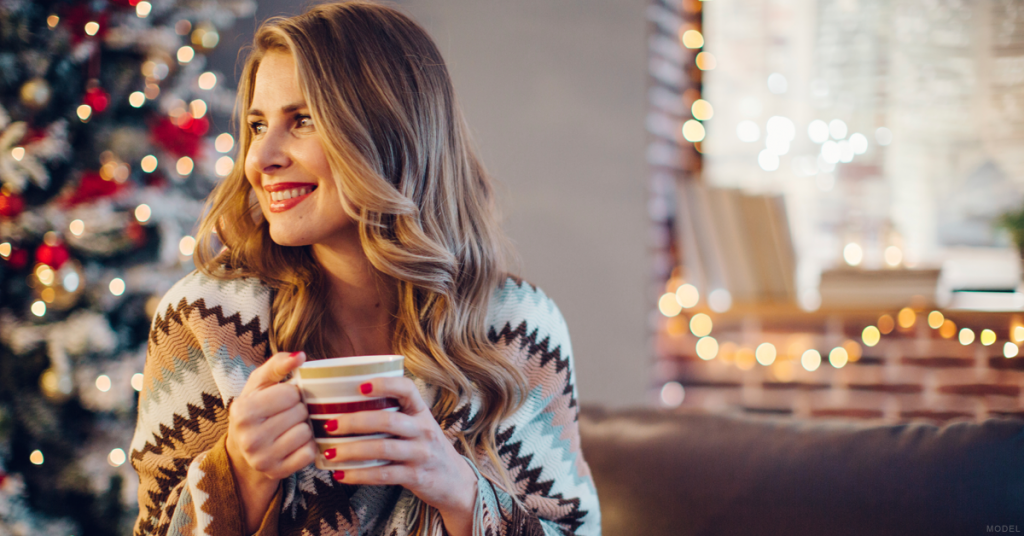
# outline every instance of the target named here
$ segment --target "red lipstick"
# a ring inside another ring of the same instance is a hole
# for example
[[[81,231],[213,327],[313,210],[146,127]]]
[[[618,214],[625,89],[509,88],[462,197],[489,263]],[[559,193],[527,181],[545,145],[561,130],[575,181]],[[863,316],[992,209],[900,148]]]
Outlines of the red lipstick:
[[[269,208],[270,212],[277,213],[286,211],[296,206],[300,203],[315,191],[318,186],[314,183],[306,183],[289,182],[285,183],[275,183],[262,186],[270,198]],[[285,192],[294,196],[286,199],[280,199],[280,195],[274,195]],[[279,197],[276,201],[273,197]]]

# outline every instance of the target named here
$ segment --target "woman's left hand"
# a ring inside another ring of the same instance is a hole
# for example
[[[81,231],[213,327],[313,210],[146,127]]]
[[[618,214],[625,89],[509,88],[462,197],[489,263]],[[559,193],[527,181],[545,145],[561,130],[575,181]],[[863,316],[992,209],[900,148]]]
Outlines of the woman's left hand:
[[[386,433],[396,437],[392,438],[363,440],[344,444],[334,449],[332,461],[390,460],[392,464],[376,467],[336,471],[333,478],[343,483],[374,485],[401,485],[440,512],[450,533],[454,534],[463,532],[450,525],[460,525],[467,519],[471,522],[477,492],[475,472],[449,441],[430,412],[413,381],[405,377],[376,378],[360,385],[360,391],[369,398],[388,397],[397,399],[400,406],[398,411],[363,411],[340,416],[335,419],[336,425],[327,424],[328,434],[336,435]]]

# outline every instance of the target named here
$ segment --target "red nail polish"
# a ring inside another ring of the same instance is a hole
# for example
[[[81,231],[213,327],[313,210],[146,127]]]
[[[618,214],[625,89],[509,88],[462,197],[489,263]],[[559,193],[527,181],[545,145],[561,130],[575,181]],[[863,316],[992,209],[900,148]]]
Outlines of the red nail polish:
[[[328,449],[323,453],[325,458],[329,460],[334,458],[336,455],[336,449],[332,448]]]
[[[336,419],[331,419],[333,420],[330,420],[326,423],[325,428],[328,432],[332,432],[337,430],[338,428],[338,423]]]
[[[344,471],[334,471],[333,476],[335,480],[340,482],[344,477]]]
[[[373,388],[372,384],[368,382],[361,384],[359,387],[361,393],[365,395],[371,393]]]
[[[300,351],[296,351],[289,354],[289,357],[292,358],[296,357],[302,353]]]

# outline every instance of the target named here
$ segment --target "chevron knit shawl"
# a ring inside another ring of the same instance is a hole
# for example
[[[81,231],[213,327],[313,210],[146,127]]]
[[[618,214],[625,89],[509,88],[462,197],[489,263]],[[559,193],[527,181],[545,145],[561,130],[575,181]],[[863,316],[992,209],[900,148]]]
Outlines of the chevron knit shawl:
[[[131,462],[140,475],[139,501],[140,513],[135,525],[135,535],[243,535],[245,531],[240,499],[227,457],[225,443],[229,404],[241,391],[250,373],[268,357],[271,290],[256,279],[219,280],[194,272],[177,283],[162,300],[152,323],[136,430],[131,446]],[[567,327],[557,307],[540,289],[510,278],[492,296],[487,315],[489,339],[527,375],[529,387],[524,406],[498,426],[497,449],[524,508],[478,472],[478,491],[474,515],[474,535],[507,535],[600,534],[600,514],[596,490],[580,448],[574,368]],[[362,535],[405,536],[423,503],[401,486],[359,486],[335,482],[329,473],[311,465],[283,480],[256,535],[280,534],[309,536]],[[480,402],[476,397],[440,424],[450,440],[472,420]],[[428,406],[434,399],[435,388],[413,377]],[[495,472],[481,449],[474,456],[485,474]]]

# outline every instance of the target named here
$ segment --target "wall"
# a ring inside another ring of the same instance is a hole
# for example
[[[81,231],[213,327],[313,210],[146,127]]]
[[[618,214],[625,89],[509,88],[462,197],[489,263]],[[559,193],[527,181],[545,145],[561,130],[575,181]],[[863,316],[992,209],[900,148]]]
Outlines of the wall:
[[[447,59],[460,100],[489,170],[502,183],[506,230],[516,244],[521,258],[521,275],[542,288],[557,301],[571,329],[581,400],[616,406],[644,403],[649,382],[651,360],[645,324],[648,307],[644,295],[648,277],[646,194],[643,123],[646,55],[644,3],[603,0],[542,1],[416,0],[399,5],[428,29]],[[237,49],[250,41],[253,24],[246,23],[222,35],[222,43],[212,60],[214,69],[233,74]],[[289,1],[261,1],[255,19],[298,11]]]

